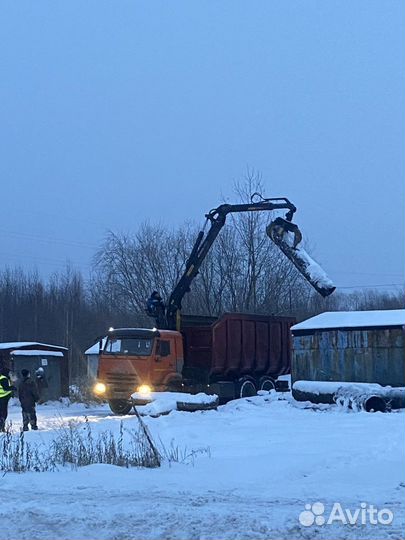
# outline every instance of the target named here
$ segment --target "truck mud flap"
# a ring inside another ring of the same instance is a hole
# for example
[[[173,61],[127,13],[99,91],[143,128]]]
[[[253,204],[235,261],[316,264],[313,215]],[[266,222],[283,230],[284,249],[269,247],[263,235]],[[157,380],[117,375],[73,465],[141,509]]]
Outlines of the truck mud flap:
[[[236,395],[235,390],[235,384],[230,381],[221,381],[210,384],[210,390],[214,393],[219,396],[220,401],[229,400],[235,399]]]
[[[290,390],[289,385],[287,380],[276,380],[275,383],[275,390],[278,392],[289,392]]]

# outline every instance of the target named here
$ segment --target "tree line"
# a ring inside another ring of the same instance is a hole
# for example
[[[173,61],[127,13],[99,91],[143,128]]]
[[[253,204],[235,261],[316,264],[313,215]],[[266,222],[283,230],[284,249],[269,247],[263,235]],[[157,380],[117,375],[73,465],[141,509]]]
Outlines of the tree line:
[[[157,289],[166,301],[184,268],[185,262],[190,253],[199,229],[190,223],[170,230],[158,224],[144,223],[132,234],[109,232],[94,257],[92,273],[88,279],[81,272],[70,267],[45,279],[35,272],[27,272],[20,268],[7,268],[0,271],[0,341],[36,341],[66,346],[70,351],[72,381],[79,378],[85,363],[83,352],[111,326],[151,326],[154,322],[144,313],[145,303],[152,290]],[[254,212],[229,216],[226,224],[215,242],[183,303],[183,313],[217,316],[224,312],[244,312],[294,316],[299,321],[324,311],[342,310],[395,309],[404,307],[404,291],[391,292],[372,290],[360,290],[348,294],[337,291],[325,299],[313,290],[264,232],[271,216]],[[256,175],[249,175],[244,182],[235,186],[236,198],[245,203],[252,192],[264,190],[260,180]]]

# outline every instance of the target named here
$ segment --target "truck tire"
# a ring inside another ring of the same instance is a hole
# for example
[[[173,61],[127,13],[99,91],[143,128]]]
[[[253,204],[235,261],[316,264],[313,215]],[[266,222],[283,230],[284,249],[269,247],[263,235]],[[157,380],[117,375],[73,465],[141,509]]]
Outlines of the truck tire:
[[[126,415],[130,412],[132,408],[132,404],[130,401],[126,400],[109,400],[109,406],[112,412],[117,415]]]
[[[243,398],[250,397],[258,395],[257,394],[257,389],[254,380],[246,377],[239,380],[239,387],[238,396],[236,397]]]
[[[274,380],[270,377],[262,377],[259,381],[259,390],[268,391],[273,390],[276,388]]]
[[[181,380],[173,379],[174,380],[170,380],[167,384],[167,391],[170,392],[182,392],[183,389],[182,382]]]

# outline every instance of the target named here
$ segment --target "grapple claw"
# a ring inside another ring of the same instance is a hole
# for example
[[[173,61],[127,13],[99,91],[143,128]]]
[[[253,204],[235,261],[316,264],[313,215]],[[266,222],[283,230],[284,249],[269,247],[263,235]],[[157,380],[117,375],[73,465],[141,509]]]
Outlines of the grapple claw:
[[[286,233],[290,232],[294,234],[294,239],[291,246],[294,250],[302,240],[302,235],[297,225],[287,220],[280,217],[278,217],[267,226],[266,231],[267,235],[276,243],[277,243],[283,240]]]

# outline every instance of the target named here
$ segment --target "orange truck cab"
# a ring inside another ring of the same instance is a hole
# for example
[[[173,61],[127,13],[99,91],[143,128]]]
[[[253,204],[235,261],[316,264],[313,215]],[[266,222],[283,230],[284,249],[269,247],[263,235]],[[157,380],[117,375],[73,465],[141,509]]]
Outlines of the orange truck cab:
[[[111,410],[117,414],[127,414],[130,410],[132,405],[128,400],[134,392],[148,393],[152,391],[177,390],[181,388],[183,364],[184,360],[182,335],[178,331],[135,328],[110,329],[104,346],[100,351],[98,374],[98,382],[95,387],[95,393],[108,400]]]

